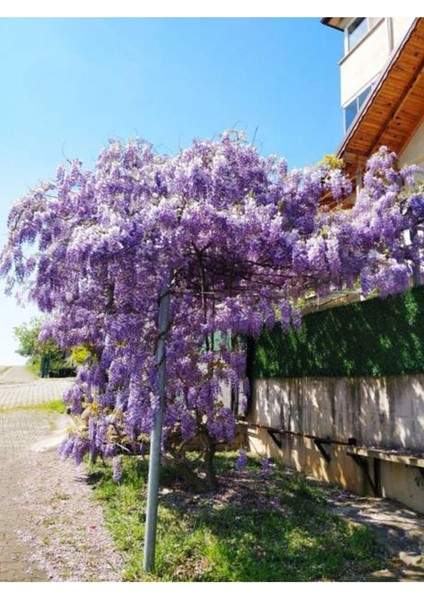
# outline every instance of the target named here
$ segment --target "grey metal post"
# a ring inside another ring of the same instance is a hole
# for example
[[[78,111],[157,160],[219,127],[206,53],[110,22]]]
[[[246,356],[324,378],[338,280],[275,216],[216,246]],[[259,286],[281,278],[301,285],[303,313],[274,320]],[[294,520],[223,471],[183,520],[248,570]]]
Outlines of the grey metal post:
[[[417,287],[422,284],[421,269],[421,259],[422,257],[421,250],[419,250],[419,257],[417,263],[413,263],[413,287]],[[421,231],[416,231],[411,237],[411,242],[419,242],[419,237],[423,235]]]
[[[159,333],[156,353],[157,377],[157,382],[159,397],[159,406],[156,414],[150,442],[150,449],[148,482],[145,539],[144,554],[144,570],[149,573],[154,569],[158,504],[159,475],[161,456],[161,445],[164,409],[166,392],[166,337],[169,326],[169,308],[170,298],[169,289],[165,288],[161,294],[159,306]]]

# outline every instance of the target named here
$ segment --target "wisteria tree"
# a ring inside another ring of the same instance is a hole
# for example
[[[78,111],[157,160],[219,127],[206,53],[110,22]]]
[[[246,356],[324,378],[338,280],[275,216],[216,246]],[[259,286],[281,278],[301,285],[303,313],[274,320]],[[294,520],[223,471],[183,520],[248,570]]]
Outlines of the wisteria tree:
[[[351,193],[350,183],[340,169],[326,162],[315,167],[288,172],[284,159],[263,156],[239,134],[226,133],[218,140],[194,141],[191,147],[171,157],[159,155],[146,142],[112,143],[102,151],[94,168],[86,171],[78,160],[58,169],[57,176],[29,193],[14,206],[9,217],[9,237],[1,257],[1,274],[6,277],[9,292],[18,284],[26,296],[52,317],[42,336],[56,339],[63,349],[83,345],[89,353],[66,400],[74,414],[83,415],[85,424],[69,436],[61,452],[80,461],[86,453],[108,457],[127,451],[142,453],[148,442],[158,405],[156,350],[158,342],[158,303],[163,293],[169,294],[170,320],[167,335],[167,379],[164,423],[163,452],[171,455],[188,477],[184,448],[195,436],[203,444],[205,477],[195,480],[209,490],[217,485],[212,461],[217,442],[231,439],[235,432],[235,415],[220,401],[220,388],[224,382],[240,390],[242,398],[246,396],[245,355],[232,342],[236,336],[257,336],[263,326],[271,327],[277,319],[285,329],[299,326],[303,300],[312,290],[322,296],[335,290],[361,289],[364,294],[375,293],[386,295],[407,289],[412,271],[418,263],[423,238],[418,233],[424,217],[424,197],[415,184],[413,167],[397,170],[395,157],[384,148],[370,159],[361,192],[352,210],[341,209],[341,201]],[[323,210],[321,200],[328,193],[336,204],[335,210]]]

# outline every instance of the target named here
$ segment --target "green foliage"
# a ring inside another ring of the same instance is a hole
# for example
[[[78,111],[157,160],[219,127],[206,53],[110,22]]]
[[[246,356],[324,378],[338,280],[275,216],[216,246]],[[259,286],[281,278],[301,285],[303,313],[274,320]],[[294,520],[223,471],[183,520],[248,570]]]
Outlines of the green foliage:
[[[60,413],[58,414],[64,414],[66,410],[63,400],[54,400],[38,404],[20,406],[8,408],[0,408],[0,412],[5,413],[3,412],[24,411],[50,412]]]
[[[32,317],[30,322],[14,328],[14,334],[20,345],[17,351],[20,355],[38,359],[40,359],[44,356],[49,355],[53,361],[59,361],[63,360],[63,353],[55,341],[51,339],[41,342],[39,338],[43,322],[42,318],[36,317]]]
[[[42,346],[38,340],[42,324],[42,319],[33,316],[28,324],[24,324],[14,328],[14,335],[19,343],[19,348],[17,349],[17,353],[26,357],[38,357],[42,355]]]
[[[252,345],[251,367],[253,376],[262,378],[271,377],[333,376],[382,376],[424,372],[424,286],[400,295],[381,299],[377,298],[306,315],[299,331],[291,330],[285,335],[278,324],[272,331],[264,331],[259,340]]]
[[[343,169],[345,166],[344,161],[336,156],[337,155],[332,155],[326,154],[320,162],[319,164],[330,169]]]
[[[30,322],[14,328],[14,335],[19,343],[18,353],[23,356],[29,357],[28,366],[31,371],[35,374],[42,374],[42,376],[54,375],[62,370],[70,371],[70,367],[65,354],[53,339],[49,339],[42,342],[38,340],[44,320],[38,317],[32,317]]]
[[[70,364],[76,367],[82,365],[91,355],[89,350],[84,346],[80,345],[72,348],[69,359]]]
[[[123,463],[123,476],[119,485],[113,482],[111,469],[99,464],[92,467],[91,481],[97,497],[105,504],[106,520],[125,559],[126,567],[124,579],[128,581],[350,581],[365,580],[370,573],[385,566],[382,550],[377,544],[373,533],[364,527],[350,524],[334,514],[327,505],[326,497],[334,488],[306,480],[299,474],[286,475],[274,468],[270,475],[262,475],[258,460],[249,457],[247,470],[242,473],[234,471],[236,453],[218,453],[217,467],[222,487],[216,493],[203,495],[184,492],[178,484],[178,473],[168,466],[161,474],[162,484],[158,526],[158,539],[155,574],[147,575],[142,571],[147,469],[147,462],[139,457],[126,457]]]

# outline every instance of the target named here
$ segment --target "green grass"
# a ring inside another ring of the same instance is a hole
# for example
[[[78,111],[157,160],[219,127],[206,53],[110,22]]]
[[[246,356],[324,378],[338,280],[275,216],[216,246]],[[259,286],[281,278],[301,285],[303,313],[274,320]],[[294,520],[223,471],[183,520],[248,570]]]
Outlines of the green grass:
[[[38,404],[21,406],[6,408],[0,408],[0,413],[10,412],[15,411],[31,411],[54,412],[64,414],[66,410],[63,400],[53,400],[48,402]]]
[[[325,499],[334,488],[307,480],[301,475],[284,473],[275,468],[268,477],[262,474],[256,461],[250,458],[248,469],[242,473],[234,471],[235,454],[225,453],[218,457],[221,487],[217,493],[202,495],[185,492],[179,484],[176,473],[171,469],[163,469],[156,555],[156,566],[154,575],[145,575],[142,570],[143,556],[147,463],[140,458],[126,458],[123,462],[123,477],[119,485],[113,482],[110,468],[99,465],[91,466],[91,481],[97,498],[104,503],[107,522],[119,549],[124,552],[126,563],[124,579],[130,581],[353,581],[366,580],[371,573],[386,566],[383,550],[378,545],[372,532],[363,526],[350,524],[330,511]]]

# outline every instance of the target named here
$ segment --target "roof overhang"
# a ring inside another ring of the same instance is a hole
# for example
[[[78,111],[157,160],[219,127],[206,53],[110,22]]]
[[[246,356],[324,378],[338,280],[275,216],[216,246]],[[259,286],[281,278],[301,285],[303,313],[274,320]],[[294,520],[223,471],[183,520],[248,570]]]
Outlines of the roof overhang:
[[[323,24],[336,29],[337,29],[343,32],[344,28],[342,25],[342,21],[347,18],[345,17],[324,17],[326,18],[321,18],[320,22]]]
[[[424,18],[416,18],[401,44],[396,50],[386,69],[382,74],[373,90],[346,134],[337,153],[338,157],[343,159],[352,176],[360,165],[365,163],[368,158],[383,145],[399,154],[407,143],[420,123],[424,115]]]

